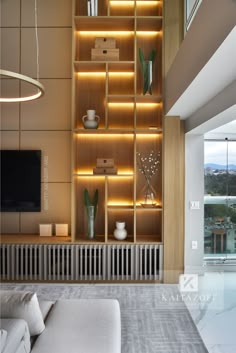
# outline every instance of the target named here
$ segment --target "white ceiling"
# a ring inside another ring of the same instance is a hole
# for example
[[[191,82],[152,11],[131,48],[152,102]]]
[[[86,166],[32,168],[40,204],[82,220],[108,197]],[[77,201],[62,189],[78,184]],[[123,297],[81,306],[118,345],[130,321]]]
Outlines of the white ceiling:
[[[236,80],[236,25],[223,42],[203,68],[171,108],[167,115],[179,116],[183,119],[188,119],[191,115],[208,102],[226,87]],[[236,98],[236,91],[235,96]]]
[[[221,126],[211,131],[211,133],[227,133],[225,134],[229,133],[232,134],[230,133],[235,133],[236,135],[236,119],[231,122]]]
[[[225,140],[225,138],[228,138],[230,140],[236,140],[236,119],[215,129],[209,131],[208,133],[204,134],[204,138],[206,139],[210,139]]]

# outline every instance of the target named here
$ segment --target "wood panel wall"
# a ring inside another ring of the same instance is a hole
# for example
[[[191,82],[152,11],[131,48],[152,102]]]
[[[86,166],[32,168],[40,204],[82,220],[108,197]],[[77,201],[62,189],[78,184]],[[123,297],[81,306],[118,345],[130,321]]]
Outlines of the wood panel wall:
[[[184,33],[184,0],[165,0],[164,3],[164,77],[165,77],[173,61],[183,39]]]
[[[184,269],[184,121],[181,121],[179,117],[164,117],[164,128],[163,151],[164,163],[163,167],[164,183],[163,197],[164,201],[164,222],[163,226],[164,230],[164,283],[178,283],[179,274],[183,273]]]
[[[71,176],[70,172],[71,140],[71,33],[72,29],[71,18],[71,0],[51,0],[49,1],[38,1],[39,74],[40,81],[45,87],[45,95],[37,101],[18,103],[6,103],[0,105],[0,149],[40,149],[42,153],[42,194],[41,198],[42,202],[41,212],[1,212],[0,231],[4,234],[39,234],[39,223],[70,223],[70,204]],[[1,1],[0,18],[0,26],[1,32],[0,37],[1,45],[0,60],[2,69],[18,72],[35,78],[37,72],[36,57],[35,16],[34,1],[28,0],[12,0],[8,1]],[[17,96],[21,94],[28,95],[35,93],[30,85],[13,79],[1,79],[0,88],[3,96]]]

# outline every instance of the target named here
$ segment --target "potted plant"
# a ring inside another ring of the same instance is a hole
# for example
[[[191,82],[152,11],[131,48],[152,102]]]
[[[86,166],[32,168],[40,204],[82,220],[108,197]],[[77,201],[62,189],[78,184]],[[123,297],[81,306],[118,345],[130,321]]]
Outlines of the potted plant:
[[[143,52],[141,48],[139,48],[139,57],[141,65],[142,72],[143,78],[143,92],[144,96],[148,91],[151,96],[152,94],[152,71],[153,63],[156,57],[156,52],[154,49],[150,52],[148,60],[145,60]]]

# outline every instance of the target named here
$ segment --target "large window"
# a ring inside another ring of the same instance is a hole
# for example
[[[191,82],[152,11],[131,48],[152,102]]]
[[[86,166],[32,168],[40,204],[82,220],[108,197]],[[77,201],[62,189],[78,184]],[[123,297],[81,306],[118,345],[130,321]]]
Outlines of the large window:
[[[235,258],[236,252],[236,141],[228,141],[227,139],[223,141],[205,141],[205,153],[204,168],[205,172],[204,221],[204,242],[205,256],[226,259]]]

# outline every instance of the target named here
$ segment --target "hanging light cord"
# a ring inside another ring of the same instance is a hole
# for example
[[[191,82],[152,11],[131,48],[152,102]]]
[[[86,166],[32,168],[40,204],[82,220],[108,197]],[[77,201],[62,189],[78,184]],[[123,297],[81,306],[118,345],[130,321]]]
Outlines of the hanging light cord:
[[[35,18],[35,27],[36,49],[36,71],[37,69],[36,75],[37,79],[35,80],[28,76],[11,71],[0,69],[0,77],[3,76],[10,78],[14,78],[19,80],[23,82],[27,82],[28,84],[32,85],[37,88],[38,92],[29,96],[19,97],[21,96],[15,97],[1,97],[0,95],[0,103],[16,103],[30,101],[37,99],[43,96],[45,91],[44,87],[39,81],[39,44],[38,33],[37,4],[37,0],[35,0],[35,8],[34,12]]]
[[[38,81],[39,79],[39,47],[38,30],[38,19],[37,4],[37,0],[35,0],[35,31],[36,47],[36,56],[37,70],[36,77]]]

